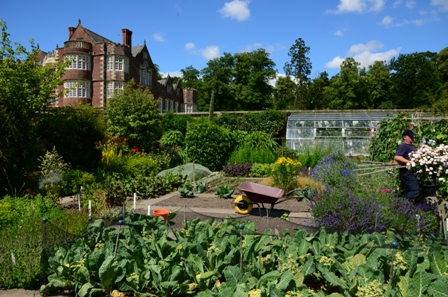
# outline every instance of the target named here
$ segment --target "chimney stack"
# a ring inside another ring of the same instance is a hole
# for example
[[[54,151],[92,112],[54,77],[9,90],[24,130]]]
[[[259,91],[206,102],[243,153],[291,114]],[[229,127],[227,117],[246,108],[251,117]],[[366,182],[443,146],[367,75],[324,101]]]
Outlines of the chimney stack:
[[[132,47],[132,31],[131,31],[127,29],[122,29],[122,42],[124,45],[128,45],[131,49]]]
[[[68,28],[69,34],[69,40],[73,34],[75,30],[75,28],[74,27],[70,27]]]

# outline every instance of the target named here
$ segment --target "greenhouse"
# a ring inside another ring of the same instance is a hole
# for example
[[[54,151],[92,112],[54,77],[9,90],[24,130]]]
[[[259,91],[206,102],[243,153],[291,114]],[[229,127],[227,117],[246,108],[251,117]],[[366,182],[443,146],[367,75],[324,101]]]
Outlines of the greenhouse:
[[[315,111],[296,111],[291,113],[288,118],[286,136],[286,146],[296,150],[313,145],[326,146],[330,146],[341,149],[347,155],[353,156],[362,155],[368,155],[369,142],[380,122],[384,119],[402,111],[384,110],[347,110],[343,111],[339,110],[317,110]]]

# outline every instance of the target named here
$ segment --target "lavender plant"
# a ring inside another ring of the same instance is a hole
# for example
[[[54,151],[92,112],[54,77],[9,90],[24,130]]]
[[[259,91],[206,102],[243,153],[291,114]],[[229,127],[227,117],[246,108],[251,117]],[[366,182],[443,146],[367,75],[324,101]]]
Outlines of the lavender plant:
[[[353,171],[356,167],[355,163],[347,157],[340,151],[336,151],[325,156],[319,163],[311,172],[311,176],[317,181],[321,183],[330,187],[340,187],[352,189],[355,189],[357,184],[357,175]]]
[[[383,206],[372,196],[365,199],[361,196],[357,195],[357,193],[350,189],[339,187],[327,187],[324,192],[318,195],[318,199],[312,201],[312,213],[318,226],[324,227],[330,230],[338,231],[361,232],[380,232],[385,230],[389,226],[387,219],[383,213]]]
[[[326,185],[326,189],[312,200],[311,211],[318,225],[335,231],[348,231],[353,233],[362,232],[382,232],[389,228],[402,232],[413,232],[425,230],[425,232],[434,233],[437,229],[437,217],[431,205],[416,205],[407,201],[401,197],[394,187],[394,181],[387,172],[359,176],[355,170],[356,164],[347,159],[340,151],[328,155],[322,160],[311,174],[315,179]]]
[[[434,206],[424,203],[416,205],[395,194],[396,193],[377,190],[376,192],[356,191],[347,188],[326,186],[328,187],[315,199],[311,201],[311,211],[318,226],[324,227],[330,230],[339,231],[347,231],[352,233],[377,232],[382,232],[387,229],[391,228],[399,232],[424,232],[427,234],[436,234],[438,227],[437,213]]]

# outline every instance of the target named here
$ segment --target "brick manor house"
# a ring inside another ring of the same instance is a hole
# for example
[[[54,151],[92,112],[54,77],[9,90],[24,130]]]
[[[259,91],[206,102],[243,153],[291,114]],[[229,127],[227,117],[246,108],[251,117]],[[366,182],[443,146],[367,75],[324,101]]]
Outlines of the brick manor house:
[[[55,51],[47,53],[40,51],[39,58],[43,65],[68,59],[72,61],[62,78],[63,85],[59,86],[58,92],[66,89],[62,96],[56,99],[55,106],[64,106],[84,103],[101,108],[106,106],[108,101],[114,93],[123,90],[125,83],[133,79],[136,83],[149,88],[155,99],[159,99],[159,112],[170,111],[177,113],[184,112],[188,113],[197,111],[197,91],[193,89],[182,89],[181,80],[174,84],[169,76],[162,80],[157,80],[157,71],[153,63],[145,42],[141,45],[132,46],[132,31],[122,28],[122,44],[114,42],[83,27],[80,20],[77,27],[68,27],[68,38],[63,47],[56,46]]]

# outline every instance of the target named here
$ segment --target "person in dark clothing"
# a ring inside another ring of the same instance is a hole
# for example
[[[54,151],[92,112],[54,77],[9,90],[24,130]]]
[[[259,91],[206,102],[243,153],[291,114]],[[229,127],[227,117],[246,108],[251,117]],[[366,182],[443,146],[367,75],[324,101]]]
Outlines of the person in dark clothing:
[[[415,135],[412,130],[405,130],[402,134],[403,141],[398,145],[394,158],[400,165],[405,166],[410,160],[409,153],[417,151],[417,148],[413,144]],[[419,195],[420,191],[419,184],[418,180],[415,174],[407,168],[403,167],[404,168],[399,168],[399,174],[402,186],[403,186],[405,193],[404,197],[411,201],[415,201],[415,200]]]

